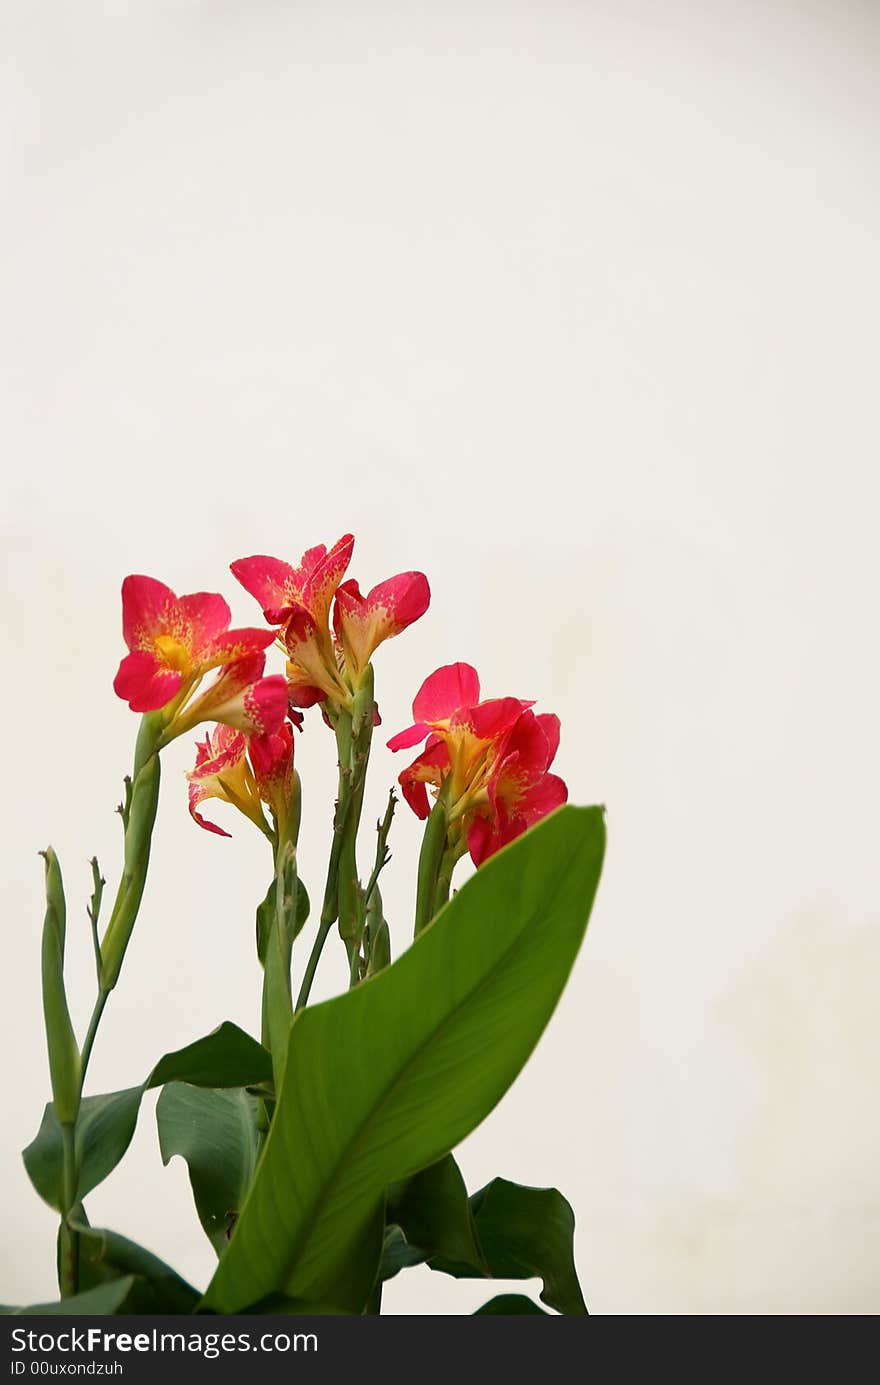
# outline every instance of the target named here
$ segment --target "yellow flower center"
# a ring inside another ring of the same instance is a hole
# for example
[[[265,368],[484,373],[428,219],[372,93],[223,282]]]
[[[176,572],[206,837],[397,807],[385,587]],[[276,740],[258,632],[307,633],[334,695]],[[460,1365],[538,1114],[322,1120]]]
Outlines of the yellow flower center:
[[[190,656],[185,646],[172,635],[157,635],[154,642],[157,652],[165,665],[169,668],[182,673],[186,672],[190,666]]]

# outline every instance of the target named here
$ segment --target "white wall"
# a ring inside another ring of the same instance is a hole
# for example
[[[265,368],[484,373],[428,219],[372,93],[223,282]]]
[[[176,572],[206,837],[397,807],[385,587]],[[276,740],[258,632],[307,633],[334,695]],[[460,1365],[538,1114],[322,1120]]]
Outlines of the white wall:
[[[455,657],[476,662],[489,692],[531,695],[564,719],[560,766],[575,800],[608,804],[610,853],[591,932],[566,997],[526,1073],[461,1155],[471,1187],[496,1174],[560,1186],[576,1206],[581,1277],[594,1312],[878,1311],[877,925],[877,639],[878,7],[855,0],[416,4],[92,3],[5,5],[2,41],[2,355],[4,722],[2,1016],[7,1084],[0,1167],[3,1237],[0,1300],[51,1296],[54,1218],[30,1190],[17,1153],[36,1127],[47,1088],[37,988],[42,866],[35,852],[51,839],[67,873],[78,1019],[91,1005],[87,857],[117,870],[121,835],[113,813],[136,725],[109,686],[120,654],[118,584],[128,570],[154,573],[179,590],[223,589],[241,621],[256,613],[225,567],[254,550],[290,557],[353,528],[362,581],[421,565],[434,585],[430,615],[377,658],[378,692],[387,727],[396,730],[424,673]],[[250,923],[267,872],[263,844],[244,822],[227,843],[189,825],[179,746],[169,756],[149,896],[95,1056],[92,1091],[132,1084],[167,1050],[230,1017],[254,1029],[260,993]],[[90,1200],[91,1216],[143,1241],[202,1283],[210,1268],[180,1163],[162,1170],[149,1108],[127,1161]],[[315,718],[298,747],[307,796],[302,869],[316,883],[323,868],[333,755]],[[389,1312],[468,1312],[487,1292],[419,1271],[391,1286]],[[419,832],[401,811],[386,893],[402,948]],[[378,812],[398,762],[377,754],[366,820]],[[319,976],[326,994],[343,983],[338,957]]]

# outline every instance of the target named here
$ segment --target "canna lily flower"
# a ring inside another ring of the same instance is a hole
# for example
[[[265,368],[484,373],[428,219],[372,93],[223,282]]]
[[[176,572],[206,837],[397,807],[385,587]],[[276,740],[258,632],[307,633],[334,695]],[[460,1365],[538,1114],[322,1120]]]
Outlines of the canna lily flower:
[[[445,790],[450,828],[463,851],[467,848],[477,865],[568,798],[564,781],[548,772],[559,745],[559,721],[552,715],[537,716],[530,710],[533,704],[513,697],[479,701],[480,685],[475,668],[461,663],[440,668],[424,682],[413,703],[414,724],[388,741],[391,750],[407,749],[427,738],[426,748],[398,778],[405,798],[420,819],[428,818],[430,807],[427,789]]]
[[[189,782],[189,811],[194,821],[205,830],[230,838],[230,833],[202,816],[198,809],[200,804],[211,797],[232,803],[265,831],[266,826],[246,757],[246,739],[243,733],[225,725],[218,725],[212,734],[208,731],[204,741],[197,743],[195,768],[186,775]]]
[[[284,835],[294,791],[293,746],[291,725],[285,722],[277,733],[248,737],[242,732],[224,724],[217,725],[197,747],[195,768],[186,774],[189,781],[189,811],[195,822],[207,830],[227,837],[231,834],[203,817],[197,808],[208,798],[217,798],[232,804],[264,832],[268,830],[262,807],[265,802],[269,807],[279,834]]]
[[[230,609],[221,595],[201,592],[179,597],[166,585],[147,576],[128,575],[122,585],[123,635],[130,652],[121,662],[114,683],[114,690],[135,712],[150,712],[163,707],[192,688],[205,672],[259,653],[272,642],[272,633],[261,629],[229,629]]]
[[[269,735],[279,730],[287,714],[287,687],[285,677],[279,674],[263,677],[264,655],[260,653],[242,658],[224,667],[212,685],[174,717],[166,739],[182,734],[202,722],[215,721],[251,735]]]
[[[355,538],[347,533],[329,551],[322,544],[304,552],[299,568],[272,557],[260,555],[238,560],[231,564],[231,571],[244,588],[259,601],[267,621],[272,625],[283,625],[296,610],[306,610],[316,623],[326,622],[333,597],[350,562]]]
[[[330,606],[350,561],[354,543],[353,535],[344,535],[329,551],[323,545],[307,550],[297,568],[273,557],[257,555],[231,563],[231,572],[245,589],[260,602],[266,621],[280,628],[280,636],[288,654],[288,683],[290,699],[296,706],[307,707],[323,700],[346,706],[350,693],[341,678],[329,626]]]
[[[559,776],[548,772],[558,749],[560,725],[558,717],[552,714],[536,714],[526,709],[518,720],[506,741],[488,786],[490,813],[475,815],[468,828],[467,843],[473,862],[478,866],[486,859],[555,809],[567,801],[567,786]]]
[[[426,576],[416,572],[403,573],[380,583],[364,596],[355,580],[342,582],[353,552],[354,537],[345,534],[329,551],[323,546],[307,550],[297,568],[265,554],[239,560],[230,565],[234,576],[260,603],[268,623],[280,627],[279,636],[288,655],[287,674],[291,704],[302,708],[321,703],[334,707],[349,707],[377,646],[403,630],[426,611],[431,597]],[[331,634],[329,614],[334,598],[333,629]]]
[[[344,654],[346,670],[354,684],[358,683],[375,650],[382,642],[397,635],[425,613],[430,603],[430,588],[426,577],[421,572],[405,572],[376,585],[366,596],[361,594],[357,581],[350,580],[338,587],[334,612],[334,629]]]
[[[285,721],[277,732],[250,737],[248,745],[249,757],[258,793],[261,800],[268,805],[280,834],[285,834],[294,788],[294,753],[292,728],[290,722]]]

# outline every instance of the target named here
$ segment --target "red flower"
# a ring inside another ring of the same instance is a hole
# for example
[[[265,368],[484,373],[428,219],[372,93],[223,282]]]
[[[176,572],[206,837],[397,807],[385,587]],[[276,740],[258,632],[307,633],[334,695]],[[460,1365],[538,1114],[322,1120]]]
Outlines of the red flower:
[[[426,577],[421,572],[406,572],[390,578],[374,587],[365,597],[361,594],[357,581],[351,580],[338,587],[334,612],[334,630],[344,653],[346,670],[354,683],[358,682],[363,671],[368,665],[375,650],[382,642],[399,634],[426,611],[430,602],[430,588]]]
[[[216,726],[197,747],[195,768],[186,775],[189,781],[189,810],[194,820],[206,830],[228,837],[229,833],[203,817],[197,810],[205,799],[216,798],[231,803],[264,832],[268,830],[261,804],[266,803],[270,807],[277,831],[284,833],[294,786],[292,728],[286,721],[279,730],[270,734],[247,737],[243,733],[224,724]]]
[[[197,742],[195,768],[186,774],[189,781],[189,811],[195,822],[208,831],[227,837],[231,834],[202,816],[198,809],[200,804],[210,798],[219,798],[236,806],[247,805],[246,815],[254,819],[253,808],[262,817],[258,796],[255,803],[249,780],[246,753],[246,740],[244,734],[225,725],[218,725],[213,732],[207,732],[204,742]]]
[[[290,699],[295,706],[306,707],[319,703],[348,707],[377,646],[403,630],[426,611],[431,597],[426,576],[416,572],[403,573],[380,583],[364,597],[354,579],[341,583],[352,555],[354,538],[345,534],[329,551],[322,546],[306,551],[297,569],[278,559],[263,555],[237,560],[230,567],[237,580],[259,601],[268,622],[279,627],[279,635],[288,654],[287,676]],[[335,596],[332,634],[330,624],[330,608]]]
[[[306,551],[297,569],[278,559],[264,555],[240,559],[230,565],[232,573],[245,589],[260,602],[265,617],[270,624],[281,627],[280,634],[288,654],[288,686],[290,699],[296,706],[305,707],[327,700],[345,705],[350,696],[340,676],[329,625],[330,605],[350,561],[354,542],[353,535],[344,535],[329,551],[322,545]]]
[[[353,535],[346,534],[328,551],[323,544],[305,551],[298,569],[279,559],[263,555],[238,560],[231,564],[231,571],[244,588],[259,601],[268,622],[273,625],[283,625],[296,610],[305,610],[316,623],[326,622],[332,599],[350,562],[354,544]]]
[[[473,862],[478,865],[539,820],[568,800],[567,786],[559,776],[548,773],[559,744],[560,719],[552,714],[535,715],[530,709],[521,715],[504,744],[488,786],[490,813],[476,815],[469,825],[467,843]]]
[[[250,735],[264,735],[279,731],[287,712],[287,687],[285,678],[281,674],[262,677],[265,656],[261,653],[243,658],[224,667],[213,684],[192,702],[179,711],[172,722],[171,733],[176,737],[205,721],[217,721]]]
[[[427,738],[426,748],[399,777],[404,797],[419,817],[425,819],[431,810],[426,785],[438,790],[447,783],[449,822],[477,865],[568,799],[564,781],[548,772],[559,745],[559,721],[554,715],[535,716],[529,703],[513,697],[480,701],[479,675],[470,665],[458,663],[439,669],[424,682],[412,705],[415,724],[387,742],[392,751],[410,747]]]
[[[277,732],[250,737],[248,745],[249,756],[259,797],[269,806],[279,831],[284,832],[292,797],[294,780],[294,752],[292,726],[286,720]]]
[[[127,576],[122,585],[123,635],[130,652],[122,661],[114,681],[114,690],[137,712],[148,712],[164,707],[186,687],[194,684],[205,672],[264,650],[272,641],[272,633],[259,629],[229,630],[230,609],[221,595],[200,592],[178,598],[168,586],[148,576]]]

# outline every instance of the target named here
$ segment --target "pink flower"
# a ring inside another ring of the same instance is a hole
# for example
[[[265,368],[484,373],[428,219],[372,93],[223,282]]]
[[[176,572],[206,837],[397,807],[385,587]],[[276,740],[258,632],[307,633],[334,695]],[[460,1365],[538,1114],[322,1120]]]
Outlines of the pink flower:
[[[426,576],[417,572],[402,573],[381,583],[364,596],[355,580],[342,582],[353,552],[354,537],[345,534],[329,551],[323,546],[306,551],[297,569],[276,558],[260,555],[235,561],[230,567],[237,580],[258,600],[269,623],[278,626],[280,638],[288,654],[287,675],[290,700],[295,706],[306,707],[319,703],[335,707],[348,707],[376,648],[385,640],[394,637],[425,612],[431,596]],[[332,632],[329,613],[335,597]]]
[[[246,804],[248,808],[246,815],[253,819],[253,807],[262,815],[257,797],[256,804],[249,780],[246,756],[246,739],[243,733],[224,725],[220,725],[212,732],[206,733],[205,741],[197,743],[195,768],[186,774],[189,781],[189,811],[195,822],[206,830],[229,838],[231,834],[214,823],[204,818],[198,810],[200,804],[211,797],[239,805]]]
[[[475,668],[461,663],[440,668],[424,682],[413,703],[414,725],[388,740],[391,750],[408,748],[427,738],[426,748],[399,777],[404,797],[419,817],[425,819],[430,811],[427,786],[437,791],[447,785],[447,805],[451,827],[469,850],[476,865],[568,799],[564,781],[548,772],[559,745],[559,720],[553,715],[536,716],[531,710],[532,703],[509,697],[480,702],[480,683]]]
[[[261,652],[272,642],[272,633],[261,629],[229,629],[230,609],[221,595],[201,592],[179,597],[164,584],[147,576],[128,575],[122,585],[123,635],[130,652],[121,662],[113,688],[137,713],[161,709],[209,670]]]
[[[219,722],[250,735],[266,735],[279,731],[287,712],[287,687],[285,678],[281,674],[262,677],[265,656],[261,653],[243,658],[224,667],[212,685],[175,715],[171,729],[174,736],[179,736],[202,722],[211,721]]]
[[[294,752],[292,728],[290,723],[285,721],[277,732],[251,737],[248,744],[249,757],[260,799],[268,805],[280,831],[284,832],[293,791],[294,775]]]
[[[475,815],[468,828],[468,848],[474,863],[478,865],[539,820],[567,801],[567,786],[559,776],[548,772],[558,749],[560,722],[554,714],[535,715],[530,709],[521,715],[504,743],[488,785],[490,813]]]
[[[329,624],[329,613],[332,600],[350,562],[354,542],[353,535],[344,535],[329,551],[323,545],[307,550],[297,568],[276,558],[260,554],[231,563],[231,572],[245,589],[260,602],[265,617],[270,624],[281,627],[280,635],[288,654],[287,676],[290,699],[296,706],[305,707],[324,701],[345,705],[350,697],[339,671]]]
[[[273,625],[283,625],[296,610],[305,610],[316,623],[326,622],[333,597],[350,562],[355,538],[347,533],[328,551],[323,544],[305,551],[297,569],[282,560],[263,555],[238,560],[231,564],[231,571],[244,588],[259,601],[268,622]]]
[[[268,831],[261,804],[269,805],[278,833],[285,831],[294,785],[292,728],[286,721],[279,730],[266,735],[247,736],[242,732],[224,724],[216,726],[197,747],[195,768],[186,775],[189,781],[189,811],[194,820],[206,830],[228,837],[229,833],[203,817],[197,809],[208,798],[216,798],[232,804],[264,832]]]
[[[378,584],[365,597],[361,594],[357,581],[351,580],[338,587],[334,612],[334,626],[337,638],[344,652],[345,666],[353,682],[357,683],[377,647],[384,641],[397,635],[426,612],[430,601],[430,588],[426,577],[421,572],[405,572]]]

